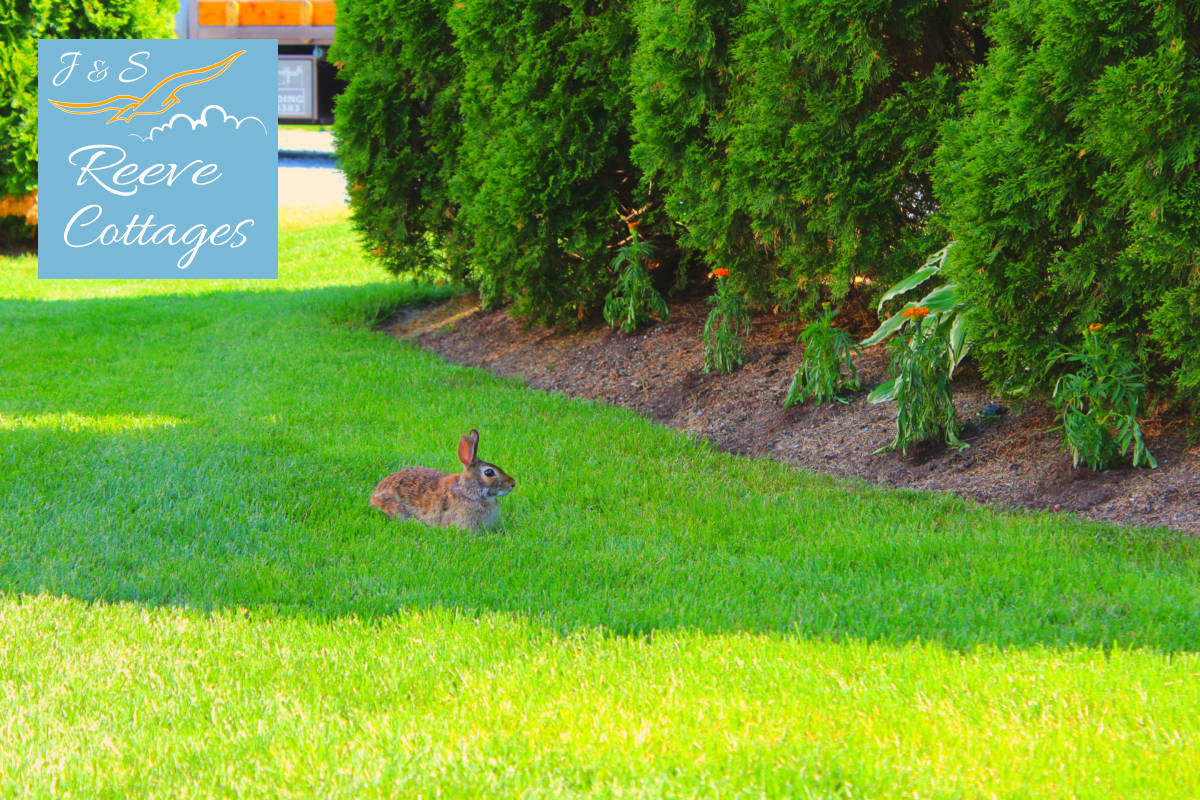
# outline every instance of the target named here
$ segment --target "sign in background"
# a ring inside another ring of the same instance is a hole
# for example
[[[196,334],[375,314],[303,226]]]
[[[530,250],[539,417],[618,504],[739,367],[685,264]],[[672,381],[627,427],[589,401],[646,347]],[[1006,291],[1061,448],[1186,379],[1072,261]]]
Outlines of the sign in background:
[[[277,278],[277,48],[275,40],[40,40],[39,49],[39,278]]]
[[[316,121],[315,104],[315,65],[316,59],[312,56],[298,56],[280,55],[278,65],[278,118]]]

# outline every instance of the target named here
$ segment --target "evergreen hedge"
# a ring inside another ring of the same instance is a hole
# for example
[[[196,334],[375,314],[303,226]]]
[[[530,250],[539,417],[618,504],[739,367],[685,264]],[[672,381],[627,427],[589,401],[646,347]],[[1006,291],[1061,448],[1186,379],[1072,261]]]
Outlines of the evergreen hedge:
[[[464,67],[460,106],[464,129],[450,192],[460,209],[458,221],[474,273],[487,301],[512,300],[516,314],[544,322],[572,325],[598,312],[617,275],[611,266],[616,248],[629,234],[624,220],[638,203],[638,178],[630,162],[629,54],[634,37],[629,12],[622,2],[585,1],[471,0],[452,9],[449,19]]]
[[[842,298],[852,286],[887,287],[953,238],[960,242],[947,269],[980,315],[976,351],[992,383],[1048,387],[1050,355],[1077,343],[1085,325],[1100,321],[1125,338],[1154,376],[1168,376],[1183,393],[1200,389],[1197,145],[1200,141],[1196,7],[1180,0],[1107,5],[1094,0],[997,0],[993,3],[859,0],[836,4],[807,0],[458,0],[347,0],[341,7],[336,55],[350,84],[339,104],[337,128],[358,225],[392,270],[444,268],[527,319],[569,325],[595,318],[618,277],[611,264],[633,218],[657,255],[650,274],[659,290],[688,285],[712,292],[711,269],[731,269],[726,288],[754,304],[804,310],[817,299]]]
[[[731,47],[734,26],[744,9],[743,0],[643,0],[635,5],[636,46],[632,54],[631,94],[633,134],[632,160],[643,170],[643,180],[658,187],[662,203],[649,214],[651,228],[674,239],[686,254],[709,269],[723,267],[736,271],[735,284],[748,288],[754,285],[747,278],[758,261],[748,222],[742,215],[735,214],[729,198],[725,151],[728,127],[726,109],[732,84]]]

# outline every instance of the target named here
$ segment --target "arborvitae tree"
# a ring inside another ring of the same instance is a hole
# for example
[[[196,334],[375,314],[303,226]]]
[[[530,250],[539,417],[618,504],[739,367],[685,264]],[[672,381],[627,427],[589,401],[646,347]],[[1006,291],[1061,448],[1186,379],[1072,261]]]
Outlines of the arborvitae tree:
[[[681,242],[702,252],[711,266],[734,267],[750,295],[786,301],[844,294],[855,275],[891,281],[921,262],[935,239],[927,234],[926,221],[934,207],[929,173],[940,121],[954,116],[961,85],[986,50],[975,9],[967,3],[869,1],[833,4],[812,0],[750,1],[743,7],[688,0],[663,6],[649,1],[639,7],[639,46],[635,62],[635,157],[651,179],[662,183],[668,213],[683,227]]]
[[[1171,375],[1181,395],[1196,398],[1200,389],[1200,256],[1200,9],[1194,3],[1165,0],[1114,4],[1092,0],[1012,0],[999,6],[988,28],[995,47],[963,100],[964,118],[948,124],[938,157],[937,186],[947,227],[960,242],[948,267],[979,314],[978,358],[992,382],[1049,388],[1054,354],[1064,347],[1077,349],[1087,325],[1101,323],[1110,338],[1124,339],[1154,377]]]
[[[611,265],[616,248],[630,234],[622,218],[638,205],[638,177],[629,160],[629,59],[634,37],[628,9],[619,2],[476,0],[457,5],[449,17],[465,69],[461,104],[464,132],[451,193],[461,208],[460,223],[476,278],[487,300],[511,299],[515,314],[538,321],[570,325],[598,313],[616,278]]]
[[[657,188],[663,205],[651,210],[655,224],[675,235],[687,253],[701,256],[709,268],[726,267],[744,277],[762,260],[753,240],[747,216],[737,210],[728,193],[728,164],[726,152],[729,125],[726,107],[733,79],[730,48],[734,27],[744,5],[740,0],[679,0],[667,4],[658,0],[643,0],[635,5],[637,43],[632,62],[633,126],[633,158],[648,184]]]
[[[164,38],[171,35],[172,19],[177,4],[169,0],[110,0],[102,4],[84,0],[19,0],[14,4],[8,2],[0,13],[0,197],[24,195],[37,189],[38,123],[37,43],[39,38],[54,39]],[[8,228],[8,223],[0,217],[0,224]]]
[[[389,0],[385,2],[351,2],[339,6],[338,31],[331,57],[347,84],[336,105],[335,126],[339,156],[349,184],[354,220],[368,247],[377,251],[390,271],[439,269],[447,265],[443,249],[452,244],[457,209],[449,197],[448,183],[462,135],[457,93],[463,69],[446,18],[451,0]],[[466,276],[460,266],[455,277]]]

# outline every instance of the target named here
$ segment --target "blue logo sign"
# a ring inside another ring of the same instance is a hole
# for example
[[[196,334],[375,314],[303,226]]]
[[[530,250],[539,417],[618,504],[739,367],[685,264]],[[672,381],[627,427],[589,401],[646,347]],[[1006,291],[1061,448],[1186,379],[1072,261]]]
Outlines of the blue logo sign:
[[[39,40],[39,278],[277,278],[277,46],[275,40]]]

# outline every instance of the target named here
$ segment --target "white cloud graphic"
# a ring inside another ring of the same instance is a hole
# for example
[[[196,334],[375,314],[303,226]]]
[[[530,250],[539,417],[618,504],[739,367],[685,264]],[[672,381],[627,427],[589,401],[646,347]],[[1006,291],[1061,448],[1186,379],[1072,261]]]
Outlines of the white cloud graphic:
[[[201,127],[207,128],[211,126],[215,128],[225,127],[232,123],[232,130],[240,130],[242,125],[250,122],[257,123],[265,135],[269,135],[266,127],[260,118],[253,116],[247,116],[240,118],[230,114],[222,107],[214,104],[206,106],[199,115],[197,119],[183,113],[177,113],[171,117],[169,121],[163,124],[152,128],[145,137],[133,133],[128,134],[143,142],[153,141],[156,134],[173,129],[180,120],[185,121],[190,125],[190,131],[195,131]],[[218,111],[221,115],[220,119],[209,119],[209,111]],[[185,132],[189,129],[179,128]]]

